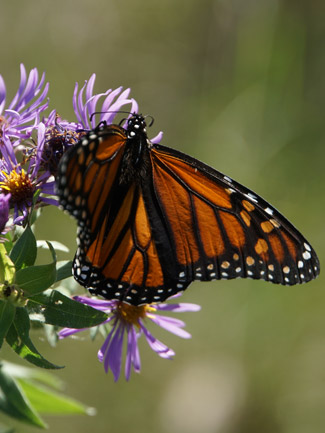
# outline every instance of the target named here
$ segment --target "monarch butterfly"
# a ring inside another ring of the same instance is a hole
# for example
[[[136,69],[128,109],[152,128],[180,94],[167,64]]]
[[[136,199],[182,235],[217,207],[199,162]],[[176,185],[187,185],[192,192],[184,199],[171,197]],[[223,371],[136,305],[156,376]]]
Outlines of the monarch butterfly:
[[[120,126],[102,124],[85,135],[76,145],[63,155],[59,167],[57,189],[61,206],[78,220],[78,247],[73,264],[74,278],[93,294],[138,305],[161,301],[186,288],[194,280],[208,281],[216,279],[248,278],[261,279],[275,283],[290,285],[310,281],[319,274],[319,262],[315,252],[306,240],[285,217],[258,195],[226,176],[203,163],[179,151],[150,142],[147,136],[145,118],[140,114],[134,114],[128,119],[126,130]]]

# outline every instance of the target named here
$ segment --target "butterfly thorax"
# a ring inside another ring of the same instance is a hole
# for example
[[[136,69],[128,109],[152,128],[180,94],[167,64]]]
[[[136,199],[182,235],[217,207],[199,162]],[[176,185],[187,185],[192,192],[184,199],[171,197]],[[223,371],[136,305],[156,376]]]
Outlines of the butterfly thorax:
[[[144,117],[138,114],[134,114],[128,121],[127,130],[126,128],[127,141],[125,147],[121,169],[120,184],[128,184],[134,181],[138,182],[145,178],[150,168],[149,158],[148,141],[146,130],[146,123]]]

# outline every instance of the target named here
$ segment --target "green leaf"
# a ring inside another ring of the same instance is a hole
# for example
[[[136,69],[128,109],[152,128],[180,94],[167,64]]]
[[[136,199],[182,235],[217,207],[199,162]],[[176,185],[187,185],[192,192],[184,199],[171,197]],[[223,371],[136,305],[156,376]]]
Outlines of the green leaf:
[[[16,274],[16,283],[24,292],[25,297],[32,296],[41,292],[49,288],[56,280],[57,275],[56,268],[56,256],[55,251],[50,243],[48,241],[48,245],[52,254],[53,262],[47,265],[29,266],[28,268],[20,269]]]
[[[45,265],[31,266],[27,268],[19,270],[16,275],[16,284],[23,290],[26,297],[32,296],[45,290],[49,288],[56,280],[56,272],[55,263],[51,263],[53,264]]]
[[[13,263],[9,257],[8,258],[7,252],[5,247],[1,242],[0,245],[0,283],[4,283],[9,285],[13,283],[15,274],[15,267]]]
[[[13,239],[15,235],[14,234],[14,230],[6,233],[4,237],[5,239],[4,245],[8,255],[9,255],[13,247],[14,242]]]
[[[8,415],[20,421],[37,426],[42,428],[46,428],[46,425],[38,415],[28,400],[24,392],[14,379],[8,375],[0,366],[0,410],[1,410]]]
[[[59,338],[58,337],[57,328],[56,326],[45,323],[42,324],[42,325],[44,332],[45,335],[50,346],[55,347],[56,347]]]
[[[72,276],[72,261],[61,261],[57,263],[57,271],[56,282],[68,278]]]
[[[7,301],[0,301],[0,348],[2,347],[3,341],[10,327],[15,315],[15,307],[11,302]]]
[[[66,414],[85,414],[90,410],[86,406],[69,397],[59,394],[43,386],[24,379],[19,379],[19,383],[27,396],[33,407],[38,411],[42,413],[59,415]]]
[[[13,248],[10,255],[11,260],[13,261],[17,270],[18,270],[27,266],[32,266],[35,262],[37,253],[36,240],[34,235],[29,225],[25,230],[20,238],[18,239]]]
[[[30,339],[29,336],[30,322],[26,308],[16,308],[16,313],[15,318],[12,324],[7,333],[6,338],[7,342],[12,348],[20,357],[37,366],[48,369],[55,369],[64,368],[51,363],[46,360],[37,350]]]
[[[43,306],[42,311],[46,323],[63,327],[76,328],[85,328],[95,326],[106,320],[108,316],[103,312],[95,309],[89,306],[73,300],[65,296],[57,291],[53,290],[50,294],[44,294],[44,293],[34,296],[29,299],[29,305],[32,306],[33,304]]]
[[[33,209],[33,210],[30,214],[29,219],[29,223],[31,227],[37,220],[41,215],[42,213],[42,208],[35,209]]]
[[[37,189],[34,194],[33,197],[32,204],[28,217],[28,222],[31,227],[36,221],[40,215],[41,214],[41,210],[40,208],[35,210],[35,207],[38,201],[41,191],[40,189]]]
[[[69,253],[69,248],[65,245],[57,241],[50,241],[51,244],[56,251],[59,251]],[[47,249],[48,247],[47,242],[49,241],[42,240],[38,240],[37,243],[37,247],[40,248],[45,248]]]
[[[2,361],[2,368],[5,372],[11,376],[16,379],[22,379],[34,381],[39,382],[47,386],[59,391],[64,388],[64,384],[62,380],[53,374],[46,370],[32,367],[27,367],[6,361]]]
[[[39,189],[37,189],[34,193],[32,201],[32,210],[33,208],[36,204],[41,193],[41,190]]]

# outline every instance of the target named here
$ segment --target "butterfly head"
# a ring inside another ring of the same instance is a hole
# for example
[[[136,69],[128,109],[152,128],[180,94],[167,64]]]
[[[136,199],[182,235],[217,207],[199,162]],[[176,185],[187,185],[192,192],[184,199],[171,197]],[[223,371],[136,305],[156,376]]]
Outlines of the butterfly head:
[[[127,136],[130,140],[131,139],[142,134],[146,134],[147,133],[146,128],[147,124],[145,119],[149,116],[144,116],[141,114],[133,113],[131,117],[128,119],[127,124]],[[150,121],[149,127],[151,126],[153,122],[153,118],[151,118],[151,123]]]

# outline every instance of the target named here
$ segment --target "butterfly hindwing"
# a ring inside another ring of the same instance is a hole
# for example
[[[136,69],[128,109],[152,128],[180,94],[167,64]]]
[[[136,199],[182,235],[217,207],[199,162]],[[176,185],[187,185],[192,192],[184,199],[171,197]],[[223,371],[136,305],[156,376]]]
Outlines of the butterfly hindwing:
[[[161,259],[157,251],[142,193],[139,186],[132,184],[128,189],[122,199],[114,203],[117,210],[112,221],[108,213],[102,222],[100,230],[90,237],[90,241],[86,245],[82,241],[78,248],[73,267],[74,275],[78,282],[89,289],[92,294],[100,295],[108,299],[120,299],[136,305],[154,302],[178,292],[177,281],[171,281],[162,269]]]

